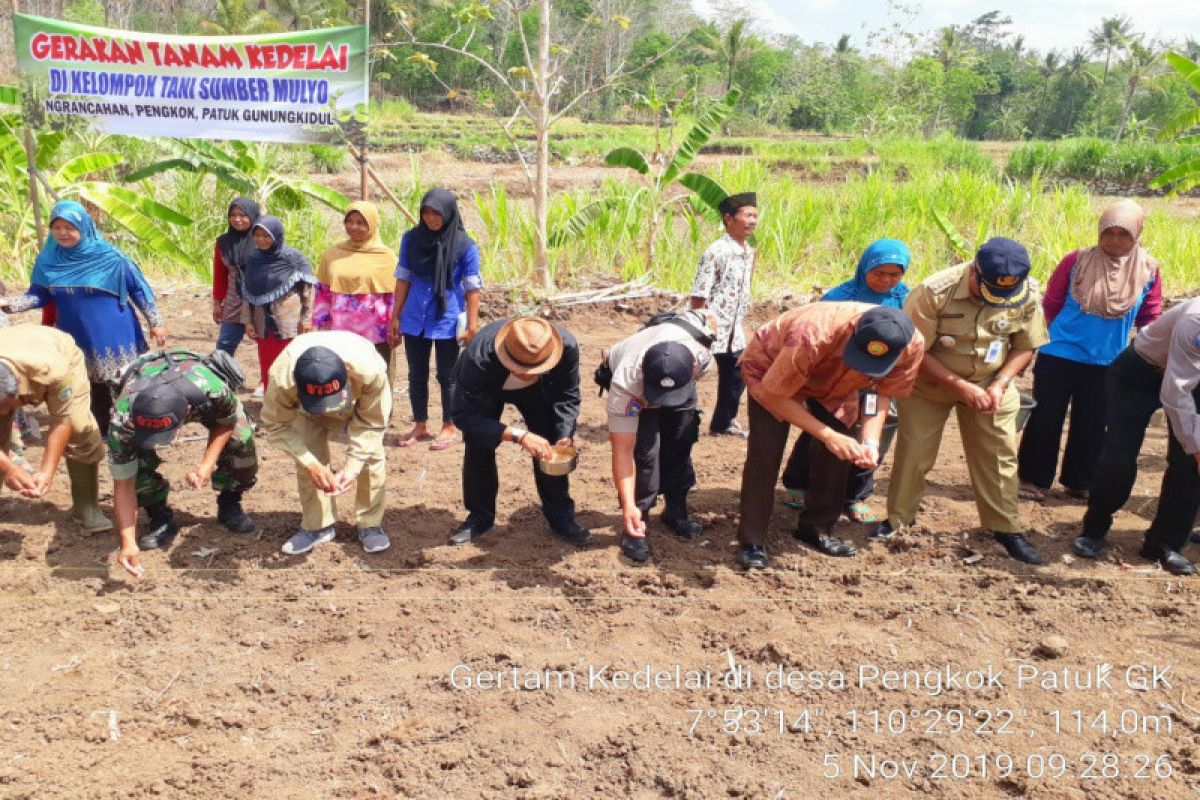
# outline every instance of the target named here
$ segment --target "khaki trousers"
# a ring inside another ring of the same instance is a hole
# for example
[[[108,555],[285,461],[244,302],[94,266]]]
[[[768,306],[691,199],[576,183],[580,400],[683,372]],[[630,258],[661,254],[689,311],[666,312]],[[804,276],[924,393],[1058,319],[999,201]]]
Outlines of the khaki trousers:
[[[359,530],[381,525],[385,509],[386,463],[382,447],[377,458],[369,459],[357,477],[355,493],[356,524]],[[296,470],[298,491],[302,509],[301,527],[305,530],[314,531],[333,525],[337,520],[335,498],[328,496],[313,484],[306,468],[298,464]],[[308,450],[327,466],[330,460],[329,435],[345,427],[345,420],[336,418],[315,418],[299,413],[291,422],[301,434]]]

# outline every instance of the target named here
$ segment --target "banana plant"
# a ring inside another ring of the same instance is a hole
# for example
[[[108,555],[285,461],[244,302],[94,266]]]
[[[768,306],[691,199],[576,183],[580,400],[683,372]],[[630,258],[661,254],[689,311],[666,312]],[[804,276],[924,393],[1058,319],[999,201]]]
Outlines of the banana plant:
[[[937,207],[929,206],[927,210],[937,226],[946,237],[949,244],[959,256],[968,259],[973,259],[979,245],[991,238],[991,222],[987,220],[983,221],[977,226],[974,241],[968,240],[948,218]]]
[[[1200,158],[1190,158],[1168,169],[1149,183],[1151,187],[1158,188],[1171,187],[1169,193],[1173,196],[1186,191],[1200,184]],[[1200,144],[1200,133],[1194,132],[1200,125],[1200,103],[1191,108],[1184,110],[1169,121],[1158,134],[1158,139],[1162,142],[1177,136],[1176,141],[1182,145],[1191,145]],[[1164,56],[1170,64],[1188,83],[1194,92],[1200,92],[1200,65],[1184,56],[1173,51]]]
[[[293,209],[304,207],[306,197],[320,202],[343,213],[350,201],[340,192],[311,180],[299,178],[279,171],[275,152],[261,143],[229,142],[224,148],[208,140],[164,140],[174,155],[130,173],[125,179],[127,183],[136,183],[158,174],[175,170],[213,175],[219,183],[240,194],[252,196],[265,208],[277,207]]]
[[[100,210],[116,225],[131,234],[147,251],[195,269],[200,265],[174,238],[174,226],[191,226],[192,219],[153,199],[148,193],[136,191],[103,178],[126,161],[120,153],[105,151],[88,152],[62,161],[61,152],[68,135],[64,131],[41,130],[33,134],[40,191],[54,200],[70,198],[80,200]],[[22,116],[15,110],[0,113],[0,223],[8,242],[10,264],[29,263],[41,245],[37,238],[28,192],[29,171],[21,132]],[[0,104],[20,108],[21,94],[17,87],[1,86]]]
[[[649,212],[644,250],[647,266],[653,268],[659,231],[674,209],[680,209],[686,218],[696,205],[719,218],[718,206],[728,194],[716,181],[699,173],[686,171],[698,153],[730,115],[741,96],[741,89],[733,87],[699,117],[672,154],[653,163],[640,151],[631,147],[619,147],[609,152],[605,158],[606,166],[631,168],[643,178],[643,185],[625,196],[604,198],[581,207],[551,236],[551,244],[560,245],[578,236],[603,214],[632,206],[645,207]],[[688,191],[678,191],[679,186]]]

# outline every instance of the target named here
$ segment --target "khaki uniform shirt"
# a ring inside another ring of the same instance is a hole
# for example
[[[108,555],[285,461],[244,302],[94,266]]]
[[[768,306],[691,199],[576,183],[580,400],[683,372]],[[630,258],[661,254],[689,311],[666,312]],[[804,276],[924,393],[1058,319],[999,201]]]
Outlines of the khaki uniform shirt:
[[[17,377],[19,398],[23,406],[35,406],[44,402],[49,412],[51,425],[66,422],[78,409],[90,416],[90,385],[83,355],[70,335],[56,329],[39,325],[27,324],[0,329],[0,358],[10,366]]]
[[[310,347],[322,346],[334,351],[346,364],[350,400],[343,408],[315,418],[339,428],[348,427],[349,443],[344,471],[349,475],[357,475],[365,465],[384,461],[383,438],[391,408],[392,398],[385,362],[370,342],[357,334],[346,331],[319,331],[296,336],[282,352],[270,369],[268,387],[263,400],[261,421],[266,440],[289,454],[302,466],[309,467],[322,462],[306,446],[303,433],[294,423],[301,416],[308,417],[300,405],[293,371],[297,360]]]
[[[1031,277],[1026,302],[1015,308],[997,308],[989,306],[970,294],[970,271],[973,266],[969,263],[940,270],[912,290],[907,298],[904,308],[924,338],[927,355],[935,358],[954,373],[974,383],[985,385],[999,369],[1013,350],[1035,350],[1048,342],[1049,338],[1041,304],[1041,290]]]

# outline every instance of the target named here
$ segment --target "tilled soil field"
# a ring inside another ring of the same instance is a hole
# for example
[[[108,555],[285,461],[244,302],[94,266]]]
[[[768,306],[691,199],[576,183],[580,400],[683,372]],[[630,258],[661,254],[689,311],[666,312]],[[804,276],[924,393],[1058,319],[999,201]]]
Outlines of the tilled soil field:
[[[1041,569],[1015,564],[980,530],[953,422],[916,528],[885,544],[867,544],[865,527],[844,523],[840,531],[862,548],[853,560],[822,557],[791,539],[794,516],[778,495],[771,537],[772,570],[747,576],[732,567],[743,442],[704,436],[694,451],[699,480],[691,501],[706,531],[687,543],[652,522],[653,561],[637,568],[619,556],[616,501],[611,485],[603,410],[589,379],[601,349],[635,330],[649,309],[595,308],[563,318],[583,344],[584,400],[578,436],[583,454],[571,484],[582,522],[597,533],[597,544],[579,551],[551,537],[540,516],[527,461],[511,445],[499,451],[502,487],[497,527],[473,546],[449,548],[446,537],[461,518],[461,446],[442,453],[389,447],[389,551],[364,556],[344,506],[338,540],[302,557],[284,556],[278,548],[299,523],[293,466],[264,444],[258,485],[246,498],[259,532],[240,538],[217,526],[212,492],[187,490],[182,478],[200,456],[202,429],[187,429],[167,457],[182,532],[169,551],[145,554],[147,577],[136,584],[112,564],[113,536],[84,536],[70,523],[65,473],[45,503],[0,496],[0,797],[557,798],[1131,797],[1194,798],[1200,790],[1200,676],[1196,634],[1197,582],[1172,578],[1135,555],[1154,508],[1167,443],[1160,417],[1149,434],[1136,491],[1115,525],[1110,556],[1097,564],[1071,558],[1068,548],[1084,509],[1059,495],[1022,507],[1033,539],[1051,562]],[[203,289],[187,286],[165,299],[173,343],[207,350],[215,336]],[[396,432],[408,424],[403,357],[399,357]],[[254,350],[244,344],[238,358],[256,376]],[[701,384],[706,409],[713,405],[714,377]]]

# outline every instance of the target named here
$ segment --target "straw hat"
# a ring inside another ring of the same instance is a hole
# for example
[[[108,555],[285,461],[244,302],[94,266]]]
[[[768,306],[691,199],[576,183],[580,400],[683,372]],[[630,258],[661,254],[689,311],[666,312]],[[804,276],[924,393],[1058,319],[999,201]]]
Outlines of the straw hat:
[[[503,324],[496,336],[495,349],[498,359],[510,372],[528,375],[542,374],[552,369],[559,361],[563,352],[563,343],[561,335],[551,323],[539,317],[516,317]]]

